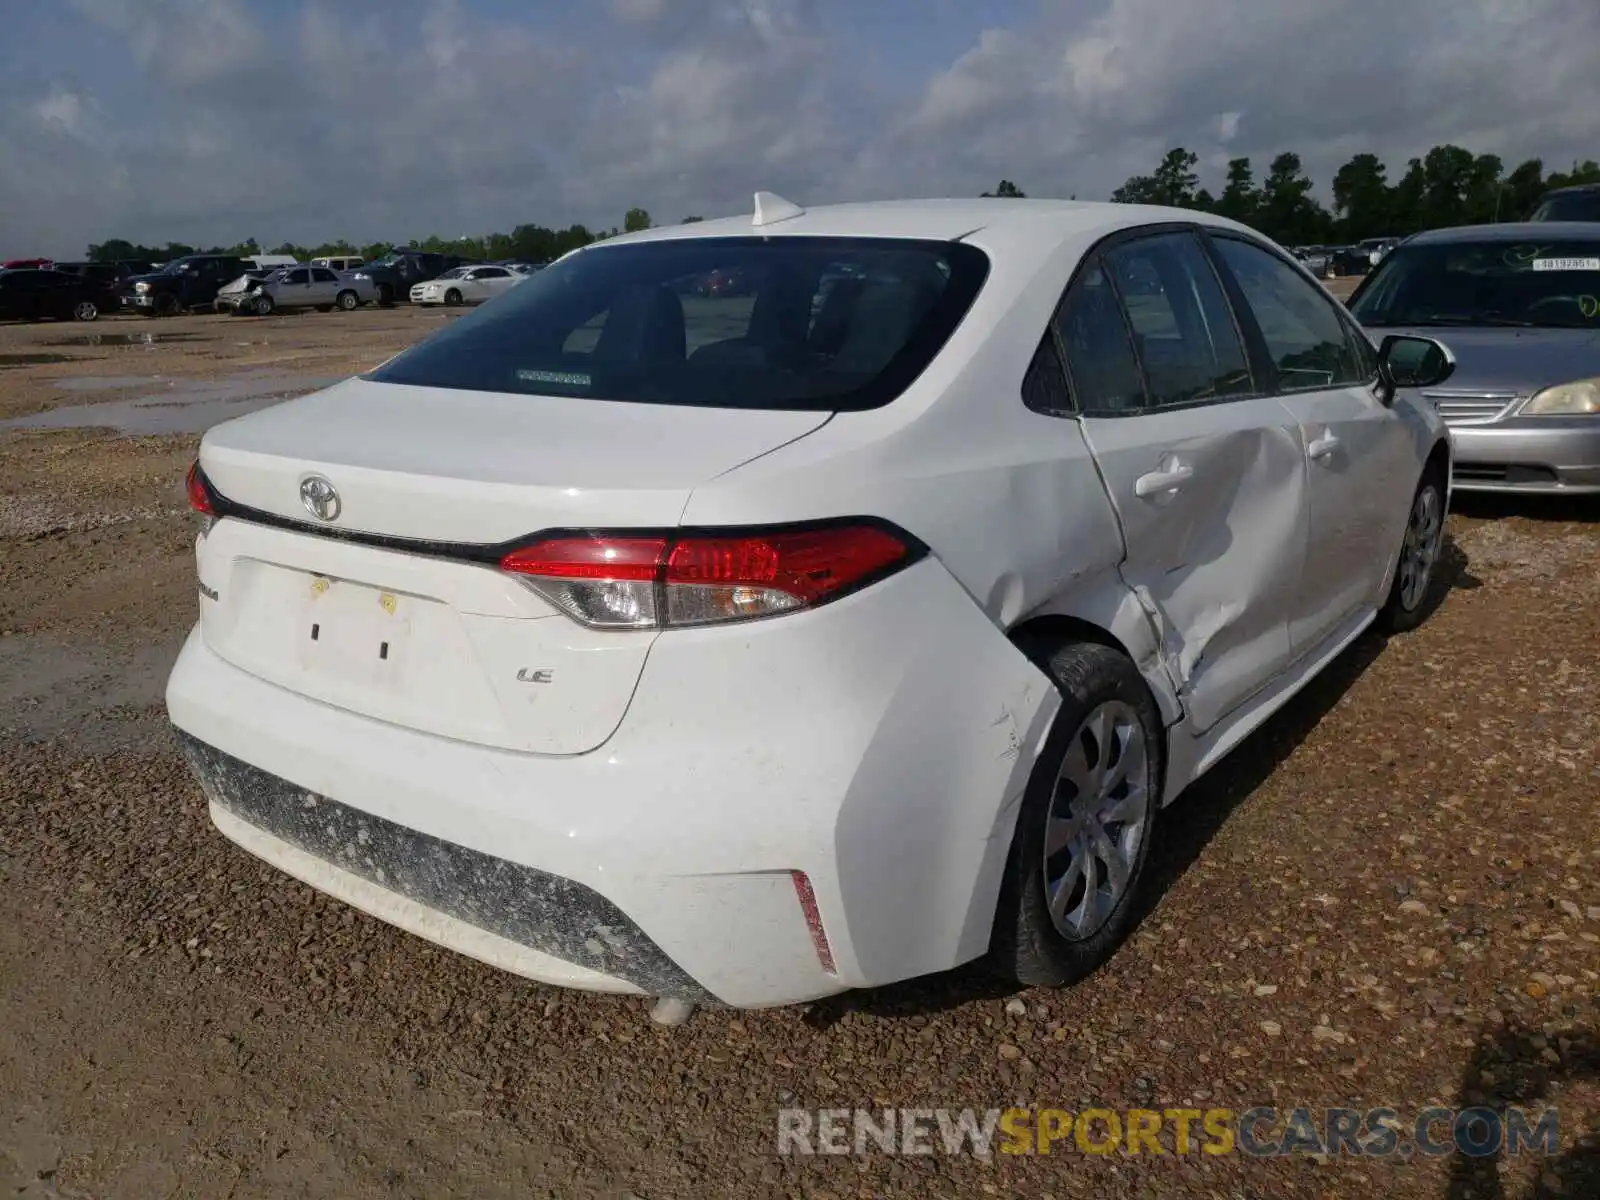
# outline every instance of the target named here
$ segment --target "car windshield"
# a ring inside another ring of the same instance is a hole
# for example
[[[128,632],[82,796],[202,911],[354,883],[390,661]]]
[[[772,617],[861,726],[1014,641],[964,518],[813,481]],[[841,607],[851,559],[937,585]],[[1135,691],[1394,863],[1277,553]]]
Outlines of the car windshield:
[[[910,240],[788,237],[772,238],[687,238],[587,248],[530,276],[524,283],[376,369],[367,379],[413,385],[673,405],[828,411],[870,409],[890,402],[922,372],[963,318],[988,275],[988,257],[970,244]]]
[[[1529,218],[1534,221],[1600,221],[1600,190],[1551,195],[1545,198]]]
[[[1350,301],[1351,312],[1366,326],[1499,325],[1600,330],[1600,242],[1547,239],[1531,243],[1499,240],[1411,245],[1392,250]]]

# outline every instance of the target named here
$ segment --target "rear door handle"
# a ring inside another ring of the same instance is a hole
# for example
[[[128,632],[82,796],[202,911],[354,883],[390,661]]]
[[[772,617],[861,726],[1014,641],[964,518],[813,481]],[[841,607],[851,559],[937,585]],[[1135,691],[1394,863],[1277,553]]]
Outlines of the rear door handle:
[[[1177,492],[1193,475],[1193,468],[1185,464],[1175,463],[1171,465],[1164,464],[1163,469],[1139,476],[1135,482],[1135,491],[1137,496],[1144,498]]]
[[[1330,457],[1340,444],[1339,439],[1330,432],[1324,432],[1321,436],[1310,442],[1307,449],[1308,456],[1315,460],[1322,460]]]

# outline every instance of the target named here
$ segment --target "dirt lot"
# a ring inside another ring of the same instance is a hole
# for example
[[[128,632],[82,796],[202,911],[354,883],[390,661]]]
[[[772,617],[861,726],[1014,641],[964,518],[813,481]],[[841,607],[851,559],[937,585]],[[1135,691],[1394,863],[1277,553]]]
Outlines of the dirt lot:
[[[0,418],[52,419],[64,429],[0,424],[0,1090],[0,1183],[20,1197],[874,1197],[1255,1197],[1600,1195],[1600,840],[1594,819],[1600,782],[1600,505],[1465,502],[1450,523],[1449,592],[1427,626],[1390,644],[1368,637],[1170,813],[1158,851],[1160,888],[1137,933],[1106,970],[1069,992],[1008,995],[970,971],[799,1010],[737,1015],[704,1011],[677,1031],[649,1025],[642,1001],[565,994],[508,977],[396,933],[257,864],[213,832],[166,729],[160,704],[165,671],[196,610],[181,479],[203,422],[374,364],[448,318],[405,309],[255,320],[117,318],[87,326],[0,326]],[[1064,1143],[1051,1157],[778,1157],[779,1106],[997,1107],[1019,1102],[1073,1109],[1389,1106],[1408,1118],[1430,1105],[1560,1105],[1562,1158],[1511,1161],[1087,1155]]]

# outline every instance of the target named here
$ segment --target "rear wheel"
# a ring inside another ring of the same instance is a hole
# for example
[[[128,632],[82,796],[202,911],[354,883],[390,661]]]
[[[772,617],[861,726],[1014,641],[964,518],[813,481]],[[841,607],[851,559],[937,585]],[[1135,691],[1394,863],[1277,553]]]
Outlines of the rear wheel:
[[[1438,465],[1429,465],[1418,485],[1409,510],[1398,561],[1389,595],[1378,619],[1379,628],[1391,633],[1405,632],[1417,627],[1426,619],[1436,599],[1433,587],[1436,566],[1442,549],[1445,514],[1445,472]]]
[[[356,293],[352,290],[345,290],[340,292],[336,298],[337,307],[343,311],[352,311],[357,308],[360,302]]]
[[[1063,700],[1044,750],[1036,763],[1019,814],[996,916],[988,964],[1003,976],[1030,986],[1061,986],[1085,977],[1110,957],[1134,919],[1159,806],[1164,767],[1163,726],[1151,695],[1134,665],[1117,650],[1094,644],[1065,644],[1040,660],[1040,665],[1057,682]]]
[[[99,315],[99,308],[93,301],[81,300],[73,307],[73,316],[75,320],[85,322],[95,321]]]

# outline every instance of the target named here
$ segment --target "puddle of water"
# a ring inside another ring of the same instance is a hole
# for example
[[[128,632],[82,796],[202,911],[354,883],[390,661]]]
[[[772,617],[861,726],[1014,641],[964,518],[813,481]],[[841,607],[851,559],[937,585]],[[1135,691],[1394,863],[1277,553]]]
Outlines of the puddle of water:
[[[0,353],[0,367],[6,367],[67,362],[72,360],[70,356],[52,353]]]
[[[204,432],[209,426],[339,382],[345,377],[311,377],[258,372],[247,372],[215,380],[179,380],[145,377],[59,381],[57,386],[76,385],[65,390],[87,391],[104,390],[109,385],[124,388],[164,383],[165,390],[131,399],[66,406],[22,418],[0,421],[0,428],[67,429],[110,427],[124,434],[167,434]]]
[[[101,333],[71,335],[44,341],[39,344],[50,346],[151,346],[197,340],[202,335],[192,332],[107,332]]]

